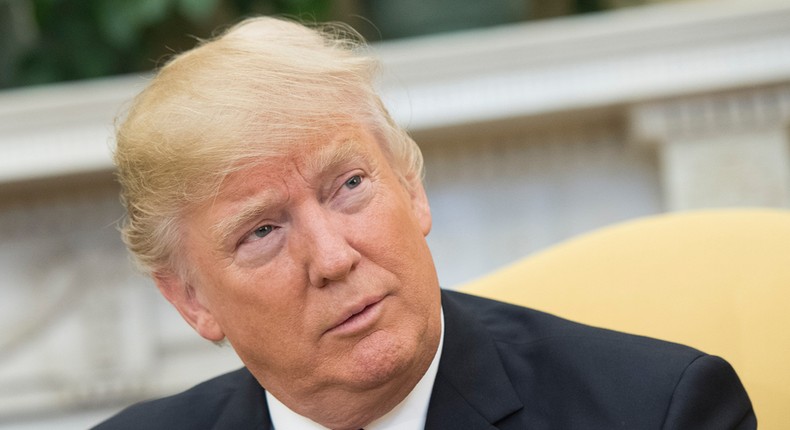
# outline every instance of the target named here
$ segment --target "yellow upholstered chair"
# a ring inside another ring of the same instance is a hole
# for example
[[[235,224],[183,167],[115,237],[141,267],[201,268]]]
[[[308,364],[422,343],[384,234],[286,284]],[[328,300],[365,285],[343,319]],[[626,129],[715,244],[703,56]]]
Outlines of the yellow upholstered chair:
[[[761,429],[790,428],[790,210],[720,210],[664,215],[632,221],[599,230],[568,241],[526,258],[483,278],[462,286],[460,290],[542,310],[583,323],[679,342],[725,358],[735,367],[752,399]]]

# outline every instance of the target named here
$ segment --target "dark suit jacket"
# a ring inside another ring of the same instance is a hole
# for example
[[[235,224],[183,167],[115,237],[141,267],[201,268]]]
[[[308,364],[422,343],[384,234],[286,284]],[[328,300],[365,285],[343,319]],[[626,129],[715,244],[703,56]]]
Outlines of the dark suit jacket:
[[[439,368],[429,406],[426,429],[696,429],[755,429],[756,421],[749,399],[733,369],[723,360],[680,345],[585,326],[532,310],[453,292],[442,291],[442,301],[445,318],[445,339]],[[263,389],[245,368],[203,383],[181,394],[132,406],[96,428],[104,429],[270,429],[271,425]]]

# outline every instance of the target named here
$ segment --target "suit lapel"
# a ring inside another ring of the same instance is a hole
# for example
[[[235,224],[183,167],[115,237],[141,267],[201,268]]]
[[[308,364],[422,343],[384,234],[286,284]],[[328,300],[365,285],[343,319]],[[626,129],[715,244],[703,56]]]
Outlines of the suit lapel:
[[[217,420],[212,428],[214,430],[228,429],[271,430],[272,427],[264,390],[246,368],[243,369],[244,375],[236,390],[229,398]]]
[[[442,291],[442,303],[445,320],[445,338],[440,364],[430,402],[426,424],[426,429],[492,429],[495,423],[523,407],[501,362],[496,346],[483,325],[461,307],[454,294]]]

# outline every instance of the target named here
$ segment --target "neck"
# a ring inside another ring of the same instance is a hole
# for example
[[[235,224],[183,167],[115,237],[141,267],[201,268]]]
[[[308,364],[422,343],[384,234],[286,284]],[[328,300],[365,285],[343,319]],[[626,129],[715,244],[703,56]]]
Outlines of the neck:
[[[383,417],[397,407],[407,398],[424,376],[435,360],[438,368],[439,351],[443,325],[441,323],[436,337],[432,336],[424,342],[421,354],[410,361],[408,366],[404,365],[387,380],[357,391],[338,388],[332,389],[324,388],[301,393],[293,391],[293,384],[285,391],[279,391],[273,386],[267,388],[267,395],[276,397],[273,401],[283,404],[277,408],[287,407],[287,413],[294,413],[330,429],[360,429]],[[432,386],[433,380],[427,382]]]
[[[362,428],[391,411],[406,398],[425,374],[429,367],[437,351],[438,340],[429,348],[425,348],[425,354],[417,360],[410,366],[404,368],[386,382],[371,388],[352,392],[342,388],[334,389],[323,389],[304,396],[292,397],[285,393],[273,390],[269,391],[291,410],[329,429],[344,430],[356,430]]]

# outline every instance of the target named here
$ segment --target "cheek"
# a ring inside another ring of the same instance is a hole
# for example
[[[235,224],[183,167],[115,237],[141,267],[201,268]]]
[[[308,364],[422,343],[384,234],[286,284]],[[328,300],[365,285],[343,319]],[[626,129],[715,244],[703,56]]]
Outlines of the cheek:
[[[364,217],[370,221],[367,226],[371,235],[385,236],[390,241],[404,241],[424,237],[420,223],[408,194],[399,185],[395,190],[391,187],[381,194]]]
[[[400,285],[409,287],[417,290],[412,292],[420,296],[420,285],[424,291],[429,291],[434,288],[438,291],[438,284],[431,254],[425,238],[416,219],[406,204],[386,206],[361,235],[359,239],[361,253],[376,265],[393,274],[397,277]]]
[[[384,213],[371,228],[371,234],[377,237],[375,244],[382,254],[389,255],[403,264],[412,265],[422,259],[427,248],[427,243],[419,223],[407,207],[398,206],[385,209]]]
[[[241,296],[233,301],[233,305],[226,308],[228,312],[220,323],[225,326],[225,333],[229,341],[243,361],[249,366],[256,368],[264,367],[272,371],[284,374],[294,367],[300,367],[298,361],[310,355],[304,353],[304,343],[306,339],[304,328],[303,311],[304,299],[254,294]]]
[[[303,291],[294,285],[293,276],[288,272],[281,270],[275,272],[268,270],[225,270],[223,276],[218,276],[211,279],[212,285],[209,301],[216,319],[231,342],[238,339],[250,342],[261,342],[266,339],[278,339],[302,326],[298,318],[304,298],[299,296]]]

